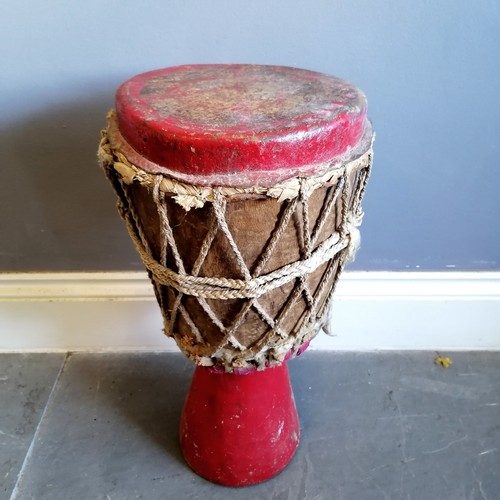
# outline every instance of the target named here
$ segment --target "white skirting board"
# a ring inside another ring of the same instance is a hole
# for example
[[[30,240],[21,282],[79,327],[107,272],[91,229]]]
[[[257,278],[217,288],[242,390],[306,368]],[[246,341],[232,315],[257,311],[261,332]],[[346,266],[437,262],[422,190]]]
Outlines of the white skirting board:
[[[310,348],[322,350],[345,350],[418,349],[439,351],[452,350],[500,350],[500,272],[346,272],[340,279],[330,317],[330,330],[334,337],[319,333]],[[0,352],[105,350],[115,351],[134,350],[153,351],[158,350],[177,351],[176,343],[162,335],[162,318],[146,274],[141,272],[118,272],[114,273],[24,273],[0,274]]]

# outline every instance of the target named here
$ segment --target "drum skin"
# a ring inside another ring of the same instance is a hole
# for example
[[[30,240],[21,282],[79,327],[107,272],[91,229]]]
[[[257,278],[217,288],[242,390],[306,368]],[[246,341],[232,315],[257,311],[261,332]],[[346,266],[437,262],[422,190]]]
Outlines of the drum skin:
[[[228,185],[269,185],[300,174],[312,175],[326,162],[331,163],[341,159],[357,146],[369,126],[366,114],[366,97],[355,86],[341,79],[320,73],[290,67],[253,65],[193,65],[162,69],[138,75],[123,83],[116,94],[116,106],[119,129],[125,141],[136,152],[139,165],[148,171],[170,175],[186,175],[195,183],[212,183]]]

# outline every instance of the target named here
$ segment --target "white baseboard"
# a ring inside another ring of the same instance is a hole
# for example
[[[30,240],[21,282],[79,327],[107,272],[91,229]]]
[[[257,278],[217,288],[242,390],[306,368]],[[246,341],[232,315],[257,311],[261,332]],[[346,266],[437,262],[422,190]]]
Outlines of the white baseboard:
[[[500,350],[500,272],[469,273],[461,272],[347,272],[341,277],[333,306],[330,329],[335,336],[331,337],[321,334],[313,341],[312,348],[326,350],[420,349],[441,351],[450,350]],[[158,350],[177,351],[175,343],[163,336],[161,316],[148,279],[143,272],[120,272],[116,273],[40,273],[0,274],[0,352],[22,351],[137,350],[153,351]]]

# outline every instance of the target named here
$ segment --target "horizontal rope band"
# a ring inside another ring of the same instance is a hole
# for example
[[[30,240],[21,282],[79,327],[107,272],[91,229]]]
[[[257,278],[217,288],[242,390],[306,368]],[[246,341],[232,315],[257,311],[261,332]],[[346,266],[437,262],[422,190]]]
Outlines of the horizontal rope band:
[[[232,299],[258,297],[272,290],[288,283],[296,278],[312,272],[320,266],[331,259],[339,252],[349,247],[350,239],[348,229],[346,237],[342,237],[337,233],[333,234],[313,251],[310,257],[284,266],[270,273],[249,279],[235,279],[220,277],[204,277],[178,273],[162,265],[147,252],[142,243],[135,233],[131,231],[130,236],[146,267],[153,275],[155,280],[162,285],[170,286],[184,294],[211,299],[221,299],[225,300]],[[122,210],[122,215],[128,224],[132,224],[128,212]],[[348,226],[356,226],[359,222],[350,220]],[[358,230],[353,228],[353,232]]]

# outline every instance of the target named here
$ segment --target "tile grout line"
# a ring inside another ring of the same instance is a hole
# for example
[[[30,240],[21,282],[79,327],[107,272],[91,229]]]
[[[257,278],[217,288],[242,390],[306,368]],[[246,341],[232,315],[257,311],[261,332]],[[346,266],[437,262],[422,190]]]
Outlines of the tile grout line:
[[[55,396],[55,392],[67,363],[71,356],[72,352],[67,352],[62,363],[58,373],[55,379],[44,408],[37,425],[30,444],[27,451],[20,470],[18,474],[17,479],[11,494],[10,500],[15,500],[19,492],[19,486],[25,473],[25,470],[32,455],[35,444],[41,425],[45,418],[46,412]]]

